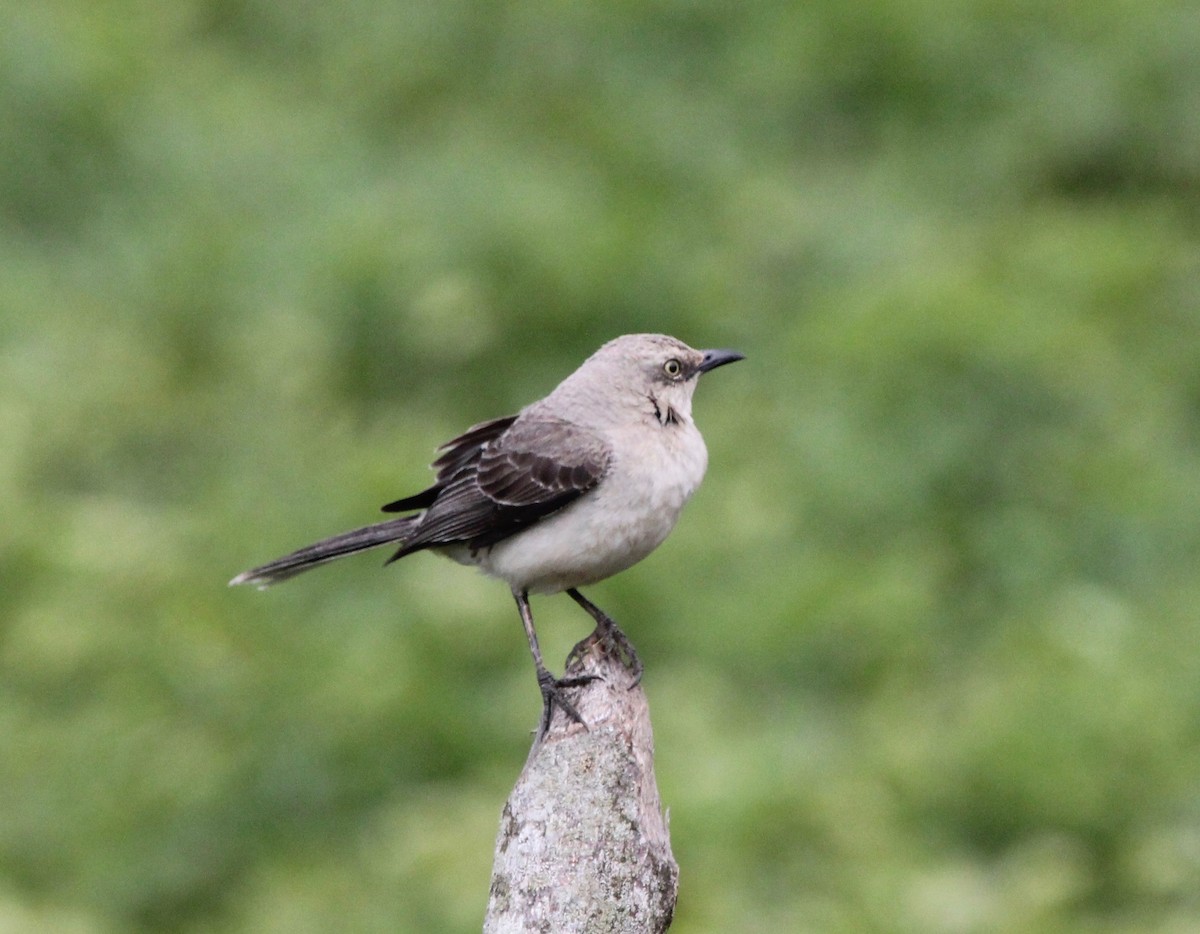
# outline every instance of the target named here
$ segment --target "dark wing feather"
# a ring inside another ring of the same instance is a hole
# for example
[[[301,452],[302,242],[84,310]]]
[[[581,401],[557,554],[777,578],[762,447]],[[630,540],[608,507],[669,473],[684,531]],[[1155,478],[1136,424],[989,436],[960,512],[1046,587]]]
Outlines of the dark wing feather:
[[[411,496],[390,502],[380,508],[385,512],[401,512],[412,511],[429,508],[435,502],[442,488],[436,484],[419,493]]]
[[[383,512],[399,512],[426,509],[433,505],[447,485],[465,468],[477,462],[484,446],[502,434],[517,420],[515,415],[495,419],[475,425],[459,436],[439,447],[440,455],[431,465],[437,472],[437,479],[434,485],[414,495],[391,502],[382,507]]]
[[[497,543],[565,505],[594,487],[604,476],[611,456],[604,440],[567,421],[526,415],[468,453],[457,439],[449,445],[441,461],[435,499],[427,508],[412,536],[396,557],[432,546],[466,543],[475,550]]]
[[[479,454],[483,447],[503,435],[517,420],[518,416],[513,415],[491,420],[474,426],[461,435],[440,447],[441,454],[432,464],[439,481],[448,481],[466,465],[478,459]]]

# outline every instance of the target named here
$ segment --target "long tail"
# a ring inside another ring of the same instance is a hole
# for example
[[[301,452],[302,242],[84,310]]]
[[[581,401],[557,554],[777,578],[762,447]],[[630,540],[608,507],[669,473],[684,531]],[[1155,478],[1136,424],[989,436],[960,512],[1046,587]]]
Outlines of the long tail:
[[[260,566],[243,572],[230,581],[230,585],[255,584],[261,589],[290,578],[320,565],[348,555],[390,543],[403,542],[409,535],[417,517],[407,516],[349,531],[317,542]]]

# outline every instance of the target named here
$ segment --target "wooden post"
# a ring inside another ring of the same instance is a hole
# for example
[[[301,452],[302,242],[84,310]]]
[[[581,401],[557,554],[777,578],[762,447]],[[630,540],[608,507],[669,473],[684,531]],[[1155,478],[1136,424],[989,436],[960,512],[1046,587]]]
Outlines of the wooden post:
[[[640,685],[636,685],[619,656],[590,637],[571,656],[566,675],[595,674],[600,678],[569,692],[587,727],[572,722],[557,708],[546,735],[536,738],[523,770],[503,810],[497,842],[484,934],[658,934],[670,926],[677,896],[678,870],[670,849],[668,830],[653,772],[653,740],[647,700]]]

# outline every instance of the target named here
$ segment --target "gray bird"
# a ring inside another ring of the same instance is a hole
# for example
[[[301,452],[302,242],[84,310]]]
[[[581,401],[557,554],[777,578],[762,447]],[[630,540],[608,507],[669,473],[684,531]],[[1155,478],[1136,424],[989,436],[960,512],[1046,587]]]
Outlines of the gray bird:
[[[632,646],[613,620],[580,593],[579,588],[610,577],[640,561],[664,541],[705,474],[708,450],[692,418],[692,399],[699,374],[744,358],[734,350],[696,350],[667,335],[640,334],[621,336],[605,344],[548,395],[514,415],[480,423],[438,449],[435,483],[420,493],[384,505],[383,511],[412,514],[335,535],[238,575],[229,583],[268,586],[338,558],[390,543],[400,546],[387,563],[427,548],[507,582],[515,598],[528,640],[544,702],[542,728],[547,729],[555,703],[577,722],[580,716],[562,691],[589,679],[555,679],[543,663],[527,595],[565,592],[596,620],[595,637],[623,654],[637,681],[643,669]]]

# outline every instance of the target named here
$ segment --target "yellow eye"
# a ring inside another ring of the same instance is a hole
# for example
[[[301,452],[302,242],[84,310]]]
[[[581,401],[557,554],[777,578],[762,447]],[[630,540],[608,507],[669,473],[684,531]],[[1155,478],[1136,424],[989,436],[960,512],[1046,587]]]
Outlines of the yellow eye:
[[[672,358],[664,362],[663,369],[666,375],[672,378],[678,377],[682,372],[682,365],[679,360]]]

